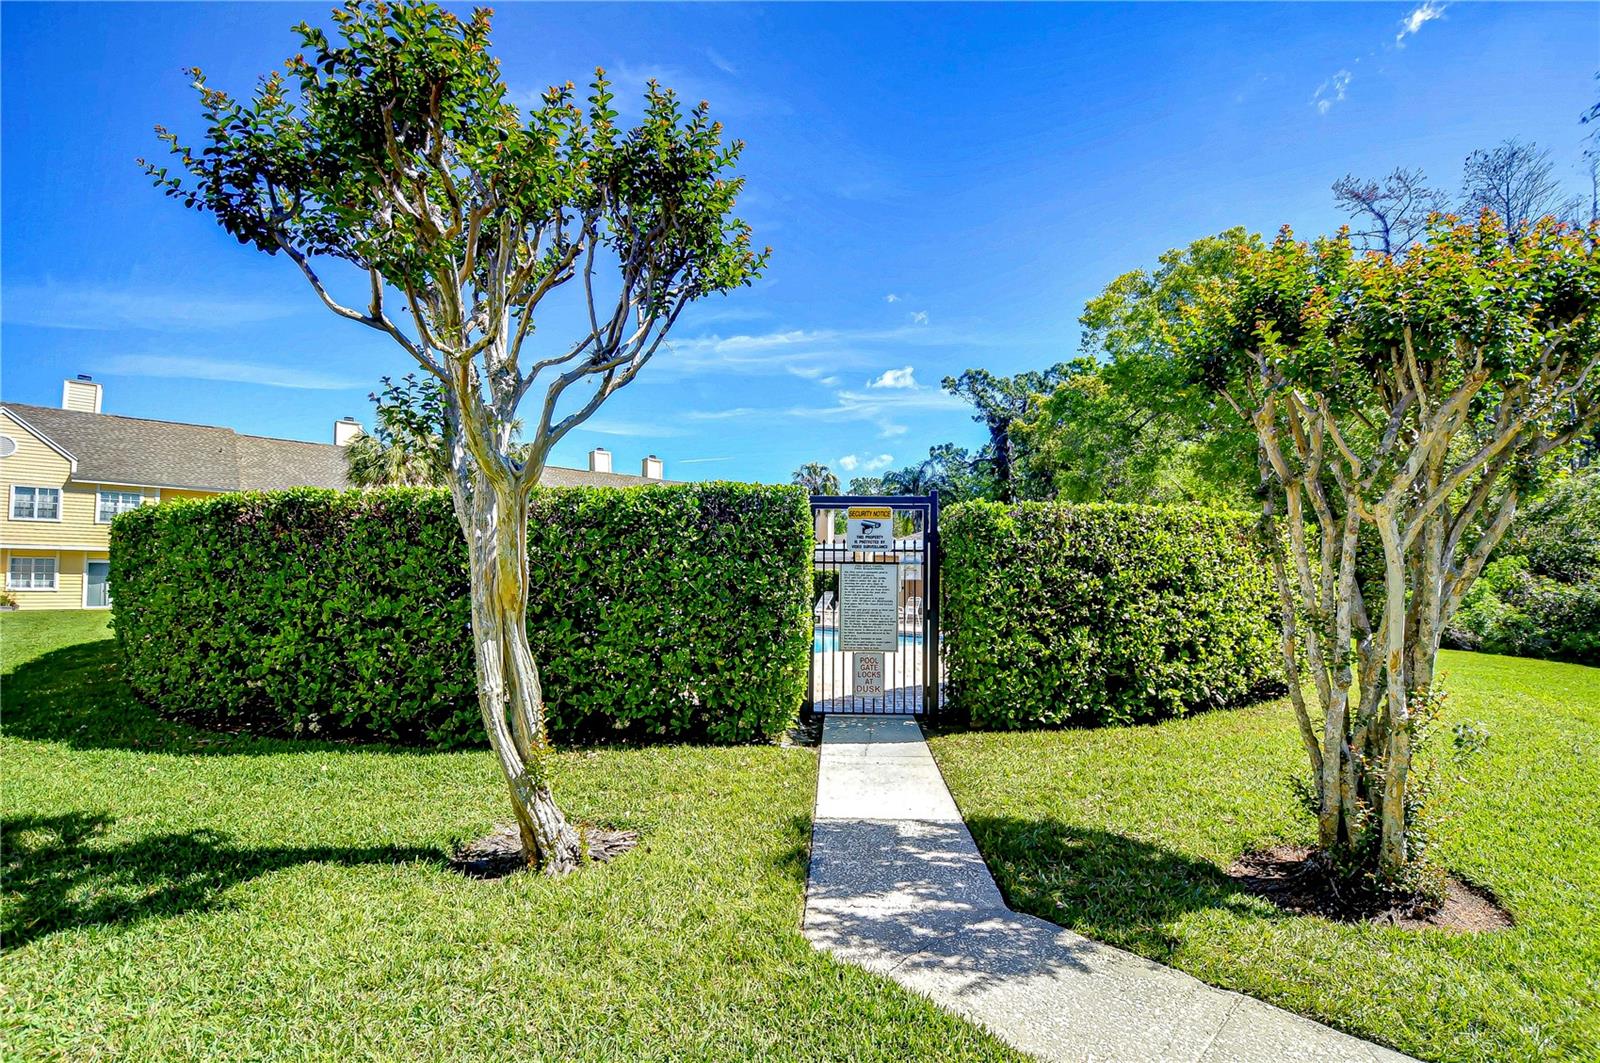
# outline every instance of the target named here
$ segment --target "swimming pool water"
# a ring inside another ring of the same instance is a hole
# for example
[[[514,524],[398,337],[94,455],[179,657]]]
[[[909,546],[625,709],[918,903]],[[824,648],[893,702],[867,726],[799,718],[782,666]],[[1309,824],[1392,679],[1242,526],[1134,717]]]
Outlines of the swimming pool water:
[[[828,653],[839,652],[838,633],[836,628],[814,628],[813,653]],[[902,632],[899,636],[900,648],[905,649],[909,647],[921,647],[923,640],[922,633],[908,633]]]

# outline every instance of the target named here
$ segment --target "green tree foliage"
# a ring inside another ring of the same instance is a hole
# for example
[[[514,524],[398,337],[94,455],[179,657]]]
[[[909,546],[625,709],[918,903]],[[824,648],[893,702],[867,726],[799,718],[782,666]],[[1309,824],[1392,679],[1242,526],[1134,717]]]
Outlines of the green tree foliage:
[[[1209,285],[1226,278],[1235,267],[1238,247],[1256,242],[1243,229],[1234,229],[1163,254],[1154,270],[1134,270],[1119,277],[1087,305],[1081,319],[1083,356],[1052,371],[1057,383],[1022,413],[1012,430],[1026,496],[1076,501],[1185,502],[1230,506],[1246,505],[1257,480],[1254,437],[1208,390],[1193,383],[1175,352],[1170,324]]]
[[[952,705],[982,726],[1008,728],[1145,721],[1236,701],[1273,680],[1274,589],[1249,517],[1192,506],[1168,507],[981,502],[955,506],[945,514],[940,528],[944,552],[942,625]]]
[[[261,733],[348,737],[447,747],[484,742],[471,643],[468,556],[445,491],[414,489],[337,492],[305,489],[145,507],[114,522],[111,535],[115,630],[126,676],[143,698],[184,716]],[[723,483],[619,488],[538,488],[529,525],[530,641],[542,658],[550,727],[559,740],[750,741],[773,737],[792,721],[804,694],[809,658],[809,506],[799,489]]]
[[[810,462],[802,465],[793,472],[791,482],[805,488],[809,495],[834,495],[839,493],[840,485],[838,477],[825,464]]]
[[[1359,872],[1384,889],[1415,887],[1424,864],[1416,818],[1422,803],[1412,753],[1437,705],[1432,692],[1439,639],[1509,528],[1532,478],[1600,418],[1600,230],[1577,232],[1546,217],[1523,228],[1487,212],[1471,223],[1442,218],[1406,256],[1357,255],[1345,237],[1300,243],[1286,231],[1268,247],[1241,244],[1233,270],[1201,287],[1198,299],[1180,308],[1179,349],[1194,381],[1214,390],[1257,433],[1263,469],[1263,521],[1269,529],[1280,514],[1287,550],[1273,549],[1288,684],[1311,765],[1321,845],[1339,867]],[[1376,572],[1363,556],[1363,537],[1376,537]],[[1302,694],[1308,687],[1317,699],[1314,719]]]
[[[177,173],[153,164],[147,170],[168,196],[209,215],[243,245],[290,260],[333,313],[390,337],[442,389],[452,498],[468,546],[483,722],[517,815],[528,860],[559,874],[584,860],[583,842],[556,805],[545,770],[550,751],[538,667],[527,639],[527,528],[530,499],[552,447],[648,364],[685,308],[701,298],[735,289],[758,276],[767,255],[752,249],[749,227],[732,213],[743,182],[733,172],[743,145],[727,142],[704,101],[689,109],[653,80],[646,86],[643,119],[632,129],[619,128],[611,85],[600,70],[581,101],[570,81],[549,88],[526,110],[510,95],[492,52],[487,8],[462,18],[432,3],[351,1],[333,11],[334,35],[304,23],[295,28],[302,49],[242,99],[212,87],[198,68],[191,71],[204,126],[198,149],[160,127]],[[525,445],[514,442],[519,406],[534,389],[542,391]],[[343,298],[319,272],[324,262],[343,268],[358,299]],[[535,317],[578,324],[567,337],[535,328]],[[543,301],[554,296],[569,303],[557,318]]]
[[[897,470],[886,471],[878,480],[881,491],[871,493],[920,496],[937,495],[943,505],[990,497],[996,491],[992,464],[987,460],[951,443],[943,443],[931,447],[927,458]]]
[[[1515,522],[1497,557],[1463,598],[1462,607],[1443,635],[1447,645],[1520,656],[1541,657],[1600,666],[1600,468],[1573,474],[1561,474]]]
[[[421,381],[409,374],[399,384],[384,376],[382,391],[371,396],[375,407],[373,432],[361,434],[346,447],[347,473],[350,484],[357,487],[444,486],[448,480],[450,447],[444,436],[446,422],[442,392],[436,381]]]
[[[975,407],[974,420],[984,423],[991,437],[978,459],[989,464],[990,491],[996,500],[1009,501],[1022,497],[1016,474],[1015,443],[1012,426],[1028,412],[1039,396],[1047,393],[1068,374],[1068,366],[1057,365],[1043,371],[1026,371],[1010,377],[1000,377],[983,368],[968,369],[959,375],[944,378],[941,385],[953,395],[966,399]]]

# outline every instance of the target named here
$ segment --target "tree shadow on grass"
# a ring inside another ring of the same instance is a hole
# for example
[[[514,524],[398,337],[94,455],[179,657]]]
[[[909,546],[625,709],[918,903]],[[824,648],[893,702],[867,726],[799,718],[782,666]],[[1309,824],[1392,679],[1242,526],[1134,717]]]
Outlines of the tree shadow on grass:
[[[213,908],[231,886],[283,868],[310,863],[326,863],[347,866],[422,862],[444,867],[443,855],[437,850],[419,847],[377,846],[239,847],[223,832],[207,829],[144,836],[131,841],[107,842],[101,838],[115,820],[104,814],[70,813],[59,816],[7,816],[0,825],[5,913],[0,923],[0,938],[8,951],[58,931],[102,925],[125,927],[153,918],[165,918]]]
[[[365,743],[270,737],[202,728],[189,723],[164,718],[141,700],[122,678],[114,639],[102,639],[53,650],[23,664],[0,679],[0,732],[9,737],[65,744],[76,749],[109,749],[189,755],[302,753],[359,749],[399,754],[427,754],[429,749],[370,742]]]
[[[787,827],[782,836],[782,845],[770,858],[771,866],[788,877],[803,885],[807,882],[811,854],[812,818],[809,814],[789,816]]]
[[[974,816],[965,821],[1010,907],[1071,928],[1090,938],[1158,959],[1172,955],[1182,941],[1171,928],[1185,914],[1208,909],[1230,910],[1254,918],[1291,918],[1247,893],[1217,865],[1117,833],[1044,819]]]

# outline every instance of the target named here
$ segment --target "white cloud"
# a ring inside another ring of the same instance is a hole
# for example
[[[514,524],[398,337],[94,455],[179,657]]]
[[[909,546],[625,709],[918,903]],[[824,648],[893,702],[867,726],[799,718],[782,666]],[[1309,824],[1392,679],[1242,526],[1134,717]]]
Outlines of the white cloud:
[[[839,379],[836,375],[829,373],[828,369],[821,365],[785,365],[785,370],[795,376],[808,380],[814,381],[822,386],[831,387],[837,385]]]
[[[675,464],[682,465],[686,465],[706,463],[718,463],[733,460],[732,456],[717,456],[715,457],[705,457],[683,458],[675,459]]]
[[[847,454],[837,459],[835,463],[843,472],[872,472],[879,471],[889,468],[893,463],[892,455],[885,453],[874,456],[864,456],[853,454]]]
[[[7,324],[78,330],[115,330],[131,328],[167,331],[221,329],[293,316],[301,308],[299,304],[250,296],[209,293],[178,287],[118,286],[87,283],[59,283],[49,279],[41,284],[6,284],[0,316]]]
[[[906,330],[871,330],[789,329],[760,334],[740,334],[728,336],[711,335],[668,341],[675,351],[688,355],[706,353],[732,356],[774,351],[835,341],[887,338]]]
[[[685,328],[691,324],[695,326],[707,326],[715,323],[764,320],[771,317],[771,312],[757,307],[735,305],[717,308],[696,306],[686,311],[678,327]],[[740,200],[740,205],[745,206],[749,197],[744,195]]]
[[[812,407],[791,407],[786,411],[788,415],[800,418],[824,420],[879,420],[909,411],[947,411],[969,408],[961,400],[941,390],[922,388],[910,389],[875,389],[868,392],[841,390],[835,393],[835,402],[832,406]]]
[[[1343,101],[1346,97],[1346,91],[1352,79],[1352,74],[1346,69],[1342,69],[1319,86],[1313,96],[1312,101],[1319,114],[1326,115],[1337,102]]]
[[[926,326],[929,322],[929,315],[927,311],[917,311],[911,313],[909,316],[910,321],[915,325],[921,325]]]
[[[582,431],[611,436],[644,437],[680,436],[684,434],[683,430],[675,426],[655,422],[608,418],[600,418],[583,422],[573,430]]]
[[[125,354],[97,360],[92,368],[104,374],[232,382],[300,390],[345,390],[366,386],[360,381],[309,369],[189,356]]]
[[[881,356],[874,357],[870,349],[899,346],[940,346],[959,342],[948,330],[934,327],[906,325],[887,329],[789,329],[753,334],[720,335],[715,333],[690,337],[669,339],[654,363],[654,372],[666,372],[675,367],[682,372],[712,371],[746,373],[777,373],[786,371],[808,379],[823,379],[843,368],[881,360]],[[959,339],[965,345],[984,343],[984,339]]]
[[[733,64],[714,49],[707,47],[704,54],[714,67],[727,75],[734,76],[738,75],[738,70]]]
[[[914,378],[914,368],[909,365],[902,368],[887,370],[877,377],[867,383],[867,387],[872,388],[903,389],[914,389],[919,387]]]
[[[893,292],[884,295],[884,302],[892,304],[898,302],[901,297]]]
[[[743,406],[718,410],[690,410],[682,415],[685,420],[712,422],[730,420],[769,421],[780,418],[817,422],[861,421],[874,422],[881,438],[894,438],[906,434],[908,428],[895,419],[906,414],[929,412],[945,413],[970,409],[963,401],[941,390],[917,386],[910,388],[875,388],[864,391],[846,389],[835,391],[833,404],[820,406],[760,407]]]
[[[615,63],[606,71],[616,98],[611,104],[626,119],[636,119],[643,114],[645,84],[652,79],[664,88],[673,88],[686,109],[703,99],[709,101],[713,118],[748,117],[753,115],[793,113],[790,104],[780,97],[763,94],[731,79],[731,71],[712,60],[720,74],[711,75],[703,69],[693,70],[655,63],[635,64],[625,61]]]
[[[1411,11],[1400,23],[1400,29],[1395,38],[1396,47],[1404,47],[1404,41],[1407,36],[1417,34],[1426,23],[1442,17],[1447,5],[1442,3],[1436,5],[1430,0],[1425,0],[1422,4]]]
[[[1350,69],[1345,67],[1323,82],[1315,91],[1310,102],[1318,114],[1324,116],[1330,113],[1335,105],[1345,100],[1353,76]],[[1443,17],[1448,3],[1423,0],[1420,4],[1412,9],[1400,22],[1394,41],[1394,48],[1404,49],[1406,37],[1416,34],[1429,22]],[[1363,59],[1357,58],[1352,65],[1359,65]],[[1375,53],[1370,51],[1366,58],[1373,58]]]
[[[683,415],[688,419],[702,421],[733,420],[765,413],[765,411],[752,407],[736,407],[720,410],[698,410],[688,411]]]

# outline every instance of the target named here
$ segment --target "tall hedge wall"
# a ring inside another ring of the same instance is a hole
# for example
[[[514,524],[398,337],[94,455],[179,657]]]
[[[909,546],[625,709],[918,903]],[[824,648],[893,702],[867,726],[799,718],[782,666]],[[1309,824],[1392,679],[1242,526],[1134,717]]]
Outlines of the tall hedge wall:
[[[1196,508],[979,502],[953,506],[941,518],[943,603],[942,626],[951,706],[979,725],[1001,728],[1142,721],[1235,701],[1277,675],[1275,604],[1271,575],[1253,540],[1255,517]]]
[[[366,493],[311,490],[233,495],[143,508],[118,517],[111,528],[111,578],[115,631],[130,682],[141,695],[169,711],[261,732],[360,737],[412,744],[458,745],[482,741],[470,644],[466,553],[447,492],[398,489]],[[611,737],[744,741],[779,733],[794,716],[804,695],[809,658],[810,512],[802,489],[726,484],[540,490],[530,520],[530,636],[541,671],[552,734],[559,742]]]

